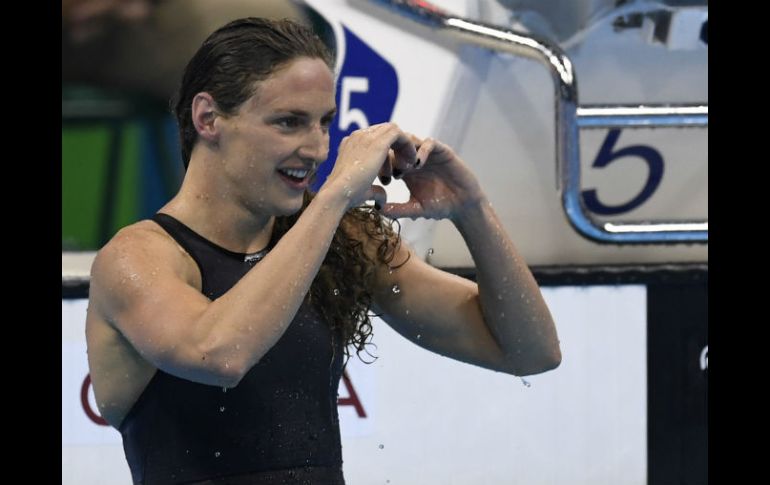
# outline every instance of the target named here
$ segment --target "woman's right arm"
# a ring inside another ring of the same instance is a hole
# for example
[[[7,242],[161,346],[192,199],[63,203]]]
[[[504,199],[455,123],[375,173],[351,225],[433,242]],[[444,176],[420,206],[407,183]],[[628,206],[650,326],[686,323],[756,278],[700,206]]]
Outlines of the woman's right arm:
[[[97,254],[92,270],[90,311],[94,311],[120,331],[143,358],[159,369],[182,378],[206,384],[228,387],[235,386],[246,373],[280,338],[296,314],[324,259],[338,224],[346,211],[372,197],[374,190],[371,185],[392,146],[410,157],[408,140],[395,125],[385,124],[357,132],[342,143],[335,166],[327,181],[296,223],[281,239],[265,258],[228,291],[212,302],[191,283],[189,275],[193,262],[167,235],[151,230],[133,229],[122,231]]]

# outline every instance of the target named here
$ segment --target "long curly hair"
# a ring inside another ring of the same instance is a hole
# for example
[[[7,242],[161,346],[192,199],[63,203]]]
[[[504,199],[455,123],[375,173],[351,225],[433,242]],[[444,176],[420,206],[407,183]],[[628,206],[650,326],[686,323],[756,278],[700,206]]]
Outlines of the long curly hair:
[[[275,21],[258,18],[245,18],[230,22],[212,33],[203,43],[186,67],[177,93],[172,101],[172,107],[177,119],[183,163],[186,170],[194,146],[198,138],[191,116],[192,100],[197,93],[206,91],[211,94],[221,112],[226,115],[234,114],[240,105],[255,93],[258,84],[281,66],[297,58],[306,57],[322,59],[332,71],[334,66],[334,55],[311,28],[286,20]],[[306,298],[318,309],[333,330],[341,333],[345,343],[345,354],[350,357],[349,347],[355,348],[359,357],[371,339],[372,327],[369,312],[373,302],[372,285],[377,266],[383,264],[392,267],[392,262],[400,241],[398,233],[392,229],[392,225],[375,210],[367,207],[350,209],[343,218],[334,235],[331,246]],[[296,222],[314,196],[306,192],[302,209],[293,215],[277,217],[274,228],[273,241],[280,239]],[[361,238],[366,238],[378,245],[374,259],[366,254]]]
[[[395,255],[400,243],[400,225],[394,231],[394,222],[385,218],[374,208],[364,206],[350,209],[343,217],[333,237],[330,247],[306,297],[311,304],[320,312],[332,330],[340,332],[345,343],[345,353],[349,358],[351,347],[361,359],[361,354],[371,342],[372,332],[371,317],[376,316],[370,313],[373,301],[373,280],[378,265],[385,265],[392,270],[401,266],[407,261],[393,262]],[[294,214],[276,218],[272,239],[277,241],[291,229],[314,197],[312,193],[306,192],[301,210]],[[376,244],[376,253],[373,258],[365,250],[360,236],[365,236]]]

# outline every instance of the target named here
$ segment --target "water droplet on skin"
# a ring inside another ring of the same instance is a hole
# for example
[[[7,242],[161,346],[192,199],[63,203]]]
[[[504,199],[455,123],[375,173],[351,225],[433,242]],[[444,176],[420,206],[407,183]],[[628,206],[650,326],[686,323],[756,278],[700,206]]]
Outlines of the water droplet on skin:
[[[235,346],[236,350],[239,350],[240,348],[240,344],[236,344]]]
[[[401,290],[398,285],[393,285],[392,290],[392,291],[394,294],[398,294],[402,291]]]
[[[340,292],[336,287],[333,291],[333,293],[336,297],[337,296],[341,293]]]
[[[531,388],[531,383],[526,380],[522,377],[520,377],[521,380],[524,386],[529,388],[530,386]]]
[[[217,458],[219,458],[221,454],[219,451],[215,451],[214,456]]]
[[[229,366],[230,368],[229,362],[225,362],[225,367],[229,369]]]

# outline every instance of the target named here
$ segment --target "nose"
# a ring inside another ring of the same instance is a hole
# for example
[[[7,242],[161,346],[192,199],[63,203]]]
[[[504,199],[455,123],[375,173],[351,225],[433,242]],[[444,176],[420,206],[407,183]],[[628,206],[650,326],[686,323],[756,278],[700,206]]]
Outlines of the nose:
[[[326,160],[328,156],[329,146],[329,133],[325,128],[319,125],[315,125],[307,134],[303,141],[302,145],[299,150],[299,155],[304,159],[312,160],[313,162],[320,163]]]

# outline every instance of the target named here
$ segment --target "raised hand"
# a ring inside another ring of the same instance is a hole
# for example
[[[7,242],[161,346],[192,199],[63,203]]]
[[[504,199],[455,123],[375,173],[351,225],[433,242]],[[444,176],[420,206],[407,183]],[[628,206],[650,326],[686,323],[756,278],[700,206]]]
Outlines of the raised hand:
[[[380,207],[386,203],[386,194],[383,188],[371,184],[384,165],[389,167],[393,163],[403,166],[416,164],[416,148],[411,137],[404,133],[394,123],[383,123],[356,131],[343,139],[339,146],[337,160],[323,187],[342,194],[348,200],[347,207],[355,207],[367,200],[373,200]]]
[[[422,140],[413,135],[409,136],[417,151],[414,164],[394,153],[389,156],[390,163],[380,171],[380,180],[386,183],[390,175],[396,178],[402,178],[410,192],[410,199],[404,203],[386,203],[382,210],[383,214],[393,218],[408,217],[414,219],[420,217],[433,219],[454,218],[461,215],[463,210],[483,200],[484,195],[476,178],[464,163],[449,146],[431,138]]]

